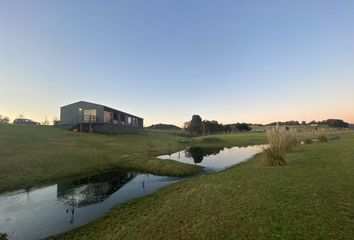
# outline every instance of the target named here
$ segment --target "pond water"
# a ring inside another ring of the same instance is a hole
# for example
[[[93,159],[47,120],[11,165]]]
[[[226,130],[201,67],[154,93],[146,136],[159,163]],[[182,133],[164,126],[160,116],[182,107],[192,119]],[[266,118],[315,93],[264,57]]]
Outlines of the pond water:
[[[205,171],[219,171],[232,166],[240,163],[246,161],[254,155],[261,152],[266,145],[255,145],[257,146],[237,147],[228,148],[204,147],[189,147],[185,150],[169,155],[160,156],[159,158],[164,159],[170,159],[185,163],[199,165],[205,167]]]
[[[159,176],[148,174],[126,173],[115,171],[110,171],[96,175],[69,181],[64,181],[48,186],[27,190],[19,190],[0,194],[0,233],[7,233],[9,239],[24,239],[28,240],[35,239],[39,239],[65,232],[85,224],[104,215],[112,208],[130,200],[150,194],[165,186],[172,184],[186,178],[178,178]],[[236,147],[228,149],[224,148],[199,148],[191,147],[183,151],[168,155],[158,157],[164,159],[171,159],[182,162],[204,166],[209,171],[218,171],[244,161],[263,150],[261,146],[251,146],[242,148]]]

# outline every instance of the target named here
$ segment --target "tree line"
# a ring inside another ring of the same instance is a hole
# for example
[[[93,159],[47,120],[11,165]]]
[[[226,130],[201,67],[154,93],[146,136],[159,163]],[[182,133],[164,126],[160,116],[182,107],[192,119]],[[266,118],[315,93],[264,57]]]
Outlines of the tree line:
[[[253,129],[246,123],[241,123],[229,124],[223,125],[225,124],[218,123],[218,121],[212,120],[213,121],[206,120],[202,120],[202,118],[198,115],[193,115],[191,121],[186,122],[184,125],[184,129],[191,134],[196,135],[205,135],[217,133],[226,133],[236,131],[249,131]]]
[[[293,121],[277,122],[273,122],[269,124],[266,125],[271,126],[280,125],[326,125],[331,127],[342,128],[349,128],[349,123],[346,122],[340,119],[329,119],[321,121],[316,121],[314,120],[308,123],[306,121],[302,121],[301,124],[300,123],[299,121]]]

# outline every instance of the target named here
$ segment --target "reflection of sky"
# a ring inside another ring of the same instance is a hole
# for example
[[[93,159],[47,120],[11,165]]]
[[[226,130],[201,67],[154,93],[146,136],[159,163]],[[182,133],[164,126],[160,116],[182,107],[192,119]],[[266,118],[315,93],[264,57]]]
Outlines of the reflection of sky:
[[[57,185],[54,185],[38,189],[27,192],[23,191],[17,191],[0,195],[0,232],[8,233],[11,239],[36,239],[63,232],[86,223],[101,216],[110,209],[118,204],[122,203],[134,198],[140,197],[153,192],[162,187],[175,182],[177,179],[167,177],[163,177],[146,174],[140,174],[102,202],[74,209],[74,223],[70,223],[71,217],[71,205],[57,199]]]
[[[196,1],[168,1],[156,0],[155,5],[148,1],[109,1],[102,5],[99,1],[28,1],[18,0],[14,1],[2,1],[0,12],[0,113],[9,115],[12,119],[20,114],[38,121],[43,121],[46,114],[50,120],[58,114],[60,106],[79,100],[92,101],[143,116],[147,124],[163,122],[181,125],[195,114],[200,114],[203,118],[228,123],[240,121],[265,123],[274,121],[295,120],[319,120],[336,117],[354,122],[354,96],[352,92],[354,88],[354,43],[354,1],[335,1],[331,0],[313,1],[304,0],[290,1],[269,0],[239,1],[225,1],[221,4],[212,0]]]
[[[233,147],[229,149],[226,148],[220,151],[220,153],[215,155],[204,156],[202,162],[196,164],[205,167],[209,170],[216,171],[226,168],[239,163],[245,161],[250,158],[254,155],[262,151],[262,146],[250,146],[246,147]],[[193,158],[186,156],[186,151],[182,151],[169,155],[160,156],[159,158],[164,159],[170,159],[185,163],[191,164],[195,164]]]

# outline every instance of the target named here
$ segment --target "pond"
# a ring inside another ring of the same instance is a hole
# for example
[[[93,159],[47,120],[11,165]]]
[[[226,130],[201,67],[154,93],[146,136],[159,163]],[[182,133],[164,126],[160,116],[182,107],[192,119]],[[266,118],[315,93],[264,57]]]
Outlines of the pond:
[[[185,179],[186,178],[178,178],[126,172],[110,171],[100,174],[68,181],[62,181],[52,185],[28,190],[23,189],[0,194],[0,233],[6,233],[9,239],[39,239],[65,232],[83,225],[104,215],[112,208],[130,200],[150,194],[161,188]],[[164,159],[171,159],[186,163],[204,166],[207,171],[219,171],[238,163],[245,161],[253,156],[253,155],[262,151],[262,146],[248,146],[250,147],[216,148],[202,148],[190,147],[183,151],[168,155],[158,157]]]
[[[240,163],[246,161],[254,155],[261,152],[266,145],[255,145],[257,146],[237,147],[228,148],[222,147],[189,147],[185,150],[169,155],[160,156],[159,158],[164,159],[170,159],[185,163],[199,165],[204,167],[206,171],[212,172],[219,171],[232,166]]]

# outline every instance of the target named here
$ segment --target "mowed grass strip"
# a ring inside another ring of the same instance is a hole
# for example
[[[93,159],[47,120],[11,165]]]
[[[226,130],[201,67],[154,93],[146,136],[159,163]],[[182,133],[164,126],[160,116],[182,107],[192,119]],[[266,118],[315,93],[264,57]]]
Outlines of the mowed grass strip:
[[[154,194],[144,198],[133,201],[113,210],[106,216],[83,227],[58,237],[58,239],[212,239],[354,239],[354,135],[351,134],[342,139],[325,143],[316,143],[309,145],[301,145],[286,156],[287,165],[279,167],[267,167],[263,164],[264,154],[259,154],[251,160],[221,172],[200,177],[179,183],[161,190]]]

